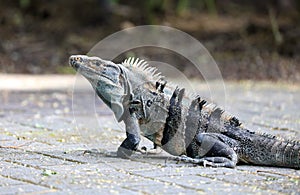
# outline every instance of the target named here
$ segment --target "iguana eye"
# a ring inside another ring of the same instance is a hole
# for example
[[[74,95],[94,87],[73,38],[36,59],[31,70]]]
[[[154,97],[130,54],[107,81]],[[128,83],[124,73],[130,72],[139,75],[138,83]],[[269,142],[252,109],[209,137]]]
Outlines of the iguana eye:
[[[153,103],[152,100],[148,100],[146,104],[149,108],[152,104]]]
[[[76,57],[75,60],[81,62],[82,62],[82,58],[80,57]]]

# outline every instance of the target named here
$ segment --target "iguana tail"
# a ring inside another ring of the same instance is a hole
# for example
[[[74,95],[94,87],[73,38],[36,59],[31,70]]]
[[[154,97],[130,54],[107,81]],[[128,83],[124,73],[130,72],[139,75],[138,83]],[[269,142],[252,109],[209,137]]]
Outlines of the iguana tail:
[[[240,143],[238,148],[236,152],[237,152],[240,160],[249,163],[259,165],[277,166],[282,167],[286,167],[300,169],[300,142],[294,141],[285,141],[281,140],[275,136],[270,135],[266,134],[260,134],[249,131],[244,129],[242,130],[230,131],[226,132],[227,136],[228,136],[236,140]]]

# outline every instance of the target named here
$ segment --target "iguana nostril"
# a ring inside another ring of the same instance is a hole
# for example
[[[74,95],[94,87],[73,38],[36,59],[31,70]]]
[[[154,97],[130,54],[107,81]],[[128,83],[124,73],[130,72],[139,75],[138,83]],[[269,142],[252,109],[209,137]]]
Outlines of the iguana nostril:
[[[79,68],[79,64],[77,63],[76,59],[75,59],[72,57],[70,57],[69,60],[69,66],[70,64],[73,68],[78,69]]]

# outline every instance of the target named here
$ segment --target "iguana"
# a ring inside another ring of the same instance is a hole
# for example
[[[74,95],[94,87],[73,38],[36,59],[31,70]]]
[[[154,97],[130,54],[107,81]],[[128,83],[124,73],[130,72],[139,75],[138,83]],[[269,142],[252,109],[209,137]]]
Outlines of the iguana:
[[[198,96],[194,97],[187,94],[184,88],[179,88],[167,83],[163,76],[158,72],[156,68],[149,66],[146,61],[133,58],[126,59],[123,63],[119,64],[96,57],[91,57],[84,55],[72,55],[69,59],[70,65],[90,82],[96,93],[103,101],[107,105],[111,108],[118,122],[124,121],[126,130],[126,138],[119,147],[117,151],[118,157],[127,158],[137,149],[142,135],[167,152],[178,157],[178,159],[189,162],[217,167],[227,167],[231,168],[235,167],[238,162],[260,165],[287,167],[300,169],[300,143],[296,141],[284,141],[272,135],[257,133],[244,128],[236,117],[230,115],[212,104],[208,103],[203,99]]]

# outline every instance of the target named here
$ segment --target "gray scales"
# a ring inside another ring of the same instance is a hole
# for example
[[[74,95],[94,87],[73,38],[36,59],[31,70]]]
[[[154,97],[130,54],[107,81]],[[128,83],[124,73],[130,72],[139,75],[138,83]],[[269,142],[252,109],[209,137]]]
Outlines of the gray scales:
[[[119,122],[124,121],[126,129],[126,138],[118,148],[117,155],[123,158],[128,158],[138,147],[141,135],[147,138],[154,143],[154,147],[160,147],[167,152],[179,157],[176,159],[196,164],[209,165],[215,167],[226,167],[233,168],[239,163],[296,168],[300,169],[300,143],[297,141],[282,140],[272,135],[259,133],[251,131],[243,127],[237,118],[228,114],[224,111],[212,104],[208,103],[198,96],[187,95],[184,88],[180,88],[167,83],[163,76],[162,77],[155,67],[151,67],[143,60],[130,58],[119,64],[96,57],[91,57],[84,55],[72,55],[69,60],[70,65],[78,72],[84,76],[91,84],[98,96],[102,99],[104,103],[110,107]]]

